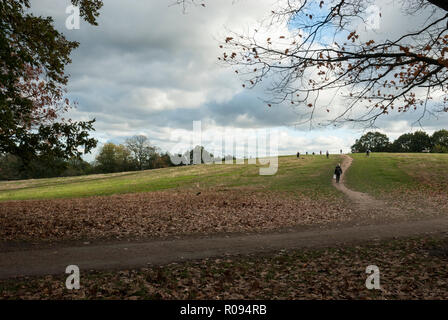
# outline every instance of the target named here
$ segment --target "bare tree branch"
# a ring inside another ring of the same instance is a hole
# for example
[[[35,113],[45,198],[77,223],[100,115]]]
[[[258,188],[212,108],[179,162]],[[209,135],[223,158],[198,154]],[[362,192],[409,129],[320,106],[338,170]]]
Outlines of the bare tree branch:
[[[400,112],[422,108],[428,113],[430,95],[425,92],[442,96],[437,103],[444,105],[441,109],[447,110],[448,51],[447,4],[443,1],[427,1],[421,0],[411,1],[403,8],[408,10],[410,17],[429,7],[433,8],[433,13],[423,27],[394,39],[385,39],[380,44],[372,40],[362,41],[353,26],[358,21],[365,21],[364,12],[374,2],[369,0],[343,0],[319,1],[320,10],[315,9],[317,1],[301,0],[279,1],[280,6],[272,11],[271,26],[288,24],[294,30],[287,35],[273,36],[261,40],[257,29],[251,34],[230,33],[221,46],[225,51],[219,59],[223,62],[236,67],[236,72],[244,79],[243,87],[252,88],[267,78],[272,84],[269,93],[268,106],[288,102],[293,105],[310,107],[310,123],[317,110],[322,108],[329,112],[334,108],[319,101],[320,92],[342,90],[347,101],[345,109],[330,123],[349,121],[356,121],[373,125],[379,117],[388,114],[393,110]],[[334,41],[328,41],[330,33]],[[365,108],[365,112],[358,111]]]

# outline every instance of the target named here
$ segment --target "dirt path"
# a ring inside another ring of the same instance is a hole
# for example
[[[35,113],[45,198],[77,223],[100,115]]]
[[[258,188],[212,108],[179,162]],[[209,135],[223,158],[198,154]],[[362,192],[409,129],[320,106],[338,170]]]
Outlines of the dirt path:
[[[19,249],[7,252],[0,252],[0,278],[53,274],[64,274],[66,266],[73,264],[78,265],[81,270],[111,270],[144,267],[150,264],[163,264],[187,260],[208,258],[226,255],[232,255],[267,252],[277,250],[294,248],[335,246],[363,241],[376,240],[444,232],[448,231],[448,217],[435,219],[363,226],[354,226],[328,230],[316,230],[235,236],[219,236],[195,239],[163,240],[135,243],[121,243],[97,245],[90,245],[28,250]],[[344,177],[353,160],[350,156],[344,156],[342,162],[343,174],[339,184],[333,183],[335,187],[348,196],[359,210],[370,209],[389,210],[382,201],[376,200],[364,193],[351,190],[344,185]]]
[[[135,268],[194,259],[200,259],[228,255],[269,252],[275,250],[309,247],[318,247],[335,246],[363,241],[385,239],[400,236],[412,236],[421,234],[446,232],[448,228],[448,216],[447,218],[382,225],[358,226],[350,227],[334,230],[316,230],[297,232],[227,237],[219,237],[162,241],[154,241],[142,243],[122,243],[107,245],[68,247],[63,248],[19,251],[15,251],[0,253],[0,279],[22,276],[57,274],[64,274],[66,266],[73,264],[79,266],[80,270],[107,270]]]
[[[365,193],[354,191],[346,187],[344,183],[345,174],[353,162],[353,158],[347,155],[342,155],[343,159],[341,165],[343,172],[341,176],[340,182],[338,184],[333,178],[333,183],[334,187],[344,193],[353,203],[353,204],[357,206],[357,209],[366,210],[374,208],[385,208],[386,204],[384,202],[375,199],[369,195]]]

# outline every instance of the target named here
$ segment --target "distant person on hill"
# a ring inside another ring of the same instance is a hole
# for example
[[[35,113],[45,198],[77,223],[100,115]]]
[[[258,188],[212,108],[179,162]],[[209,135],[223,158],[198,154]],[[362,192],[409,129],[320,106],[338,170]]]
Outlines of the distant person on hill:
[[[300,152],[297,152],[297,158],[300,158]]]
[[[338,164],[335,169],[334,173],[336,177],[336,182],[339,183],[340,179],[340,177],[342,173],[343,172],[340,164]]]
[[[326,154],[327,160],[329,157],[329,153],[327,149]]]
[[[366,154],[367,157],[371,156],[370,155],[370,151],[371,150],[367,149]]]
[[[306,152],[306,155],[308,155],[308,152]]]
[[[322,151],[320,149],[320,155],[322,155]]]
[[[312,152],[312,155],[315,155],[315,152]]]
[[[343,152],[341,148],[340,152],[342,155]]]

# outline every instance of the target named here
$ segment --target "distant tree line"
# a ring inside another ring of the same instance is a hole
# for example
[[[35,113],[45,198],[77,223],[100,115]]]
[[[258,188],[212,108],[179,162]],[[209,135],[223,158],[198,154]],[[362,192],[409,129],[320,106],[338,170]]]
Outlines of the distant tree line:
[[[369,132],[360,137],[351,148],[353,153],[360,152],[365,152],[369,150],[373,152],[395,152],[400,153],[413,152],[417,153],[421,152],[444,153],[448,153],[448,130],[443,129],[434,132],[431,136],[423,131],[417,131],[413,133],[407,133],[402,135],[392,142],[389,139],[386,135],[378,132]]]
[[[193,154],[195,149],[199,150],[208,157],[214,157],[201,146],[196,146],[194,149],[178,155],[186,158],[179,164],[173,164],[169,152],[163,152],[158,148],[150,143],[147,137],[141,135],[129,138],[125,140],[124,144],[117,144],[110,142],[102,145],[94,161],[90,163],[85,161],[80,157],[75,157],[68,159],[43,155],[37,157],[24,167],[22,161],[18,156],[6,153],[0,155],[0,180],[8,180],[72,176],[100,173],[108,173],[143,170],[162,168],[179,165],[194,164]],[[205,162],[201,158],[201,163]]]
[[[144,170],[160,168],[172,166],[169,155],[168,153],[163,153],[155,146],[151,145],[147,137],[140,135],[125,140],[124,144],[107,143],[102,146],[93,164],[96,173],[108,173],[130,171]]]

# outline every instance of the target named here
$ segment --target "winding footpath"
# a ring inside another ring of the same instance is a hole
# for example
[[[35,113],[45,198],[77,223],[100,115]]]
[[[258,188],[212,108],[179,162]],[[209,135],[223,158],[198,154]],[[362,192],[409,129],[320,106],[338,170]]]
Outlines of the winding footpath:
[[[340,179],[340,183],[336,183],[333,179],[333,186],[342,192],[356,205],[359,210],[365,210],[371,208],[382,208],[386,207],[385,203],[379,200],[374,199],[369,195],[365,193],[355,191],[350,189],[345,186],[344,181],[346,171],[347,171],[352,164],[353,160],[354,159],[347,155],[342,155],[342,161],[341,165],[343,172]]]
[[[19,249],[0,253],[0,279],[22,276],[28,276],[54,274],[64,274],[67,266],[73,264],[79,266],[80,270],[112,270],[145,267],[149,265],[159,265],[187,260],[209,258],[221,256],[269,252],[275,250],[335,246],[363,241],[387,239],[399,236],[412,236],[422,234],[439,233],[448,231],[448,217],[428,220],[407,222],[379,225],[355,226],[326,230],[320,229],[305,231],[234,236],[207,237],[191,239],[169,240],[157,240],[146,242],[121,242],[113,244],[68,246],[42,249],[35,249],[27,250]],[[336,188],[343,192],[360,208],[373,206],[382,207],[383,203],[372,198],[368,195],[348,189],[344,184],[344,174],[339,185],[333,182]],[[352,158],[343,155],[342,167],[345,174],[352,162]]]

